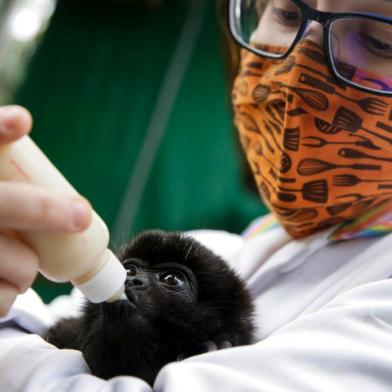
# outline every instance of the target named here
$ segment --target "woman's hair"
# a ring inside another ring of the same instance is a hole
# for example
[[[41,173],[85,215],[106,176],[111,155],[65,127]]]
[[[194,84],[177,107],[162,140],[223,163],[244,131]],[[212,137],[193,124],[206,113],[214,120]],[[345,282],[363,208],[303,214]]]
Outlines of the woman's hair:
[[[221,45],[224,62],[226,77],[226,89],[229,103],[231,100],[231,91],[234,80],[238,72],[240,60],[240,48],[232,37],[229,30],[228,17],[228,12],[229,0],[217,0],[216,5],[218,22],[221,32]],[[238,144],[238,152],[241,157],[241,169],[244,186],[249,190],[257,194],[258,192],[254,177],[247,161],[244,153]],[[235,140],[238,140],[237,133],[235,129]]]
[[[228,21],[228,10],[229,4],[228,0],[217,0],[217,13],[219,25],[222,33],[222,46],[226,69],[227,73],[228,85],[229,89],[231,89],[232,84],[237,73],[239,65],[240,51],[239,47],[233,39],[229,30]]]

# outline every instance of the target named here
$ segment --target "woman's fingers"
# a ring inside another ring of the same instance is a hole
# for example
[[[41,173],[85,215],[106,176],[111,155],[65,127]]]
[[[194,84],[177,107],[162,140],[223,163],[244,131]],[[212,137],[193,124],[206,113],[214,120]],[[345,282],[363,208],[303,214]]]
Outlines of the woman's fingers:
[[[32,118],[30,113],[24,108],[16,105],[0,107],[0,144],[4,144],[9,143],[18,139],[26,134],[30,132],[32,125]]]
[[[6,316],[17,295],[27,290],[33,282],[37,274],[39,261],[34,251],[18,239],[17,235],[12,234],[12,230],[32,230],[76,232],[87,228],[91,221],[92,212],[89,203],[81,197],[64,193],[51,191],[26,183],[0,182],[0,317]],[[32,118],[29,112],[22,107],[14,105],[10,106],[0,107],[0,145],[10,143],[29,133],[32,126]]]
[[[33,250],[16,238],[0,233],[0,247],[1,251],[0,256],[0,280],[15,287],[18,294],[25,292],[31,285],[33,283],[38,271],[39,261],[38,257]]]
[[[34,230],[76,232],[87,228],[91,221],[92,212],[89,203],[81,197],[70,195],[64,195],[56,191],[50,191],[30,184],[7,182],[0,182],[0,228],[20,230]]]
[[[25,291],[32,283],[37,273],[38,265],[38,258],[27,246],[13,238],[0,233],[0,317],[6,316],[16,297],[20,293]],[[0,145],[12,142],[20,138],[31,131],[32,123],[32,118],[29,112],[25,109],[19,106],[8,106],[0,107]],[[20,214],[15,214],[15,208],[22,208],[22,205],[14,200],[16,188],[13,190],[6,186],[0,190],[1,203],[6,203],[1,207],[5,221],[12,219],[12,214],[19,218]],[[8,206],[11,206],[11,210],[5,213]],[[28,203],[28,199],[24,199],[24,203]],[[5,195],[1,194],[4,189]]]
[[[16,298],[16,297],[19,293],[18,288],[7,282],[0,280],[0,317],[2,317],[6,316],[8,312]]]

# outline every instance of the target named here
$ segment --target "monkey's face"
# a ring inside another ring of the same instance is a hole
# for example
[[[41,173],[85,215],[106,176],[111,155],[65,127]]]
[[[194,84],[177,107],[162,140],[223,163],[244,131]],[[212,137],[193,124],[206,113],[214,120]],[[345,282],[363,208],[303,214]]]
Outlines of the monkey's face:
[[[143,318],[154,325],[161,326],[165,323],[169,324],[176,323],[179,316],[187,314],[197,302],[197,281],[191,269],[181,264],[173,262],[164,262],[155,264],[151,264],[141,259],[135,258],[128,258],[123,263],[127,271],[127,279],[125,283],[125,292],[128,299],[124,305],[130,307],[129,315],[140,319]],[[174,315],[175,319],[171,319]]]
[[[163,365],[178,359],[205,352],[207,345],[211,341],[218,345],[224,341],[229,341],[233,346],[250,342],[253,329],[251,320],[252,306],[249,296],[241,282],[223,260],[192,239],[179,233],[167,233],[159,231],[150,231],[141,234],[127,244],[118,255],[127,270],[127,279],[125,283],[127,300],[121,300],[114,303],[93,304],[88,302],[84,313],[81,337],[81,349],[90,367],[96,375],[107,378],[120,374],[132,374],[152,382],[156,374]]]

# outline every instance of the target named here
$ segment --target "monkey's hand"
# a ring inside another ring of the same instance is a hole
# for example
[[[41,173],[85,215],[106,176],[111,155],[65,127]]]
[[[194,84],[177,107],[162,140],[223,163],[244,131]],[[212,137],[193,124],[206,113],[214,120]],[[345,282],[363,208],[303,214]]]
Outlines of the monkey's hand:
[[[218,350],[227,348],[231,348],[232,346],[231,342],[230,342],[226,340],[217,344],[215,342],[211,341],[207,342],[206,347],[207,348],[206,352],[210,352]]]
[[[203,344],[204,349],[203,351],[196,354],[194,355],[197,355],[208,352],[212,352],[217,350],[229,348],[233,347],[233,345],[228,340],[218,343],[218,344],[212,341],[208,341],[204,346]],[[177,361],[181,361],[185,359],[190,356],[180,353],[177,357]]]
[[[55,326],[51,327],[48,331],[45,337],[45,340],[50,343],[61,349],[65,348],[80,350],[78,339],[79,334],[81,330],[81,322],[80,318],[66,318],[57,322]]]

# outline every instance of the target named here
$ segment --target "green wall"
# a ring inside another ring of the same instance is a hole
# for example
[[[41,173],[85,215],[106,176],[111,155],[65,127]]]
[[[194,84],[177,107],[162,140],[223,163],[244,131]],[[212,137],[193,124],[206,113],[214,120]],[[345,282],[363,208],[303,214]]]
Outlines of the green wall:
[[[35,121],[32,137],[76,188],[91,201],[94,207],[112,230],[118,220],[118,214],[131,176],[136,187],[128,202],[135,211],[133,218],[113,243],[114,247],[134,233],[146,228],[160,228],[168,230],[187,230],[195,228],[214,228],[240,232],[252,218],[265,212],[257,196],[244,188],[241,176],[239,148],[232,124],[214,2],[197,1],[166,1],[162,6],[151,8],[101,0],[88,1],[60,0],[48,30],[31,63],[27,78],[16,97],[16,102],[26,106],[32,111]],[[176,91],[174,105],[161,129],[161,137],[151,142],[158,147],[156,151],[148,150],[139,156],[153,117],[162,107],[166,107],[165,92],[169,94]],[[40,278],[35,287],[47,301],[70,286],[50,284]],[[190,43],[182,49],[190,63],[172,62],[187,33]],[[133,172],[137,161],[142,172],[152,162],[146,181]],[[174,80],[165,84],[175,66],[185,71],[182,78],[174,72]],[[131,197],[140,194],[140,200]]]

